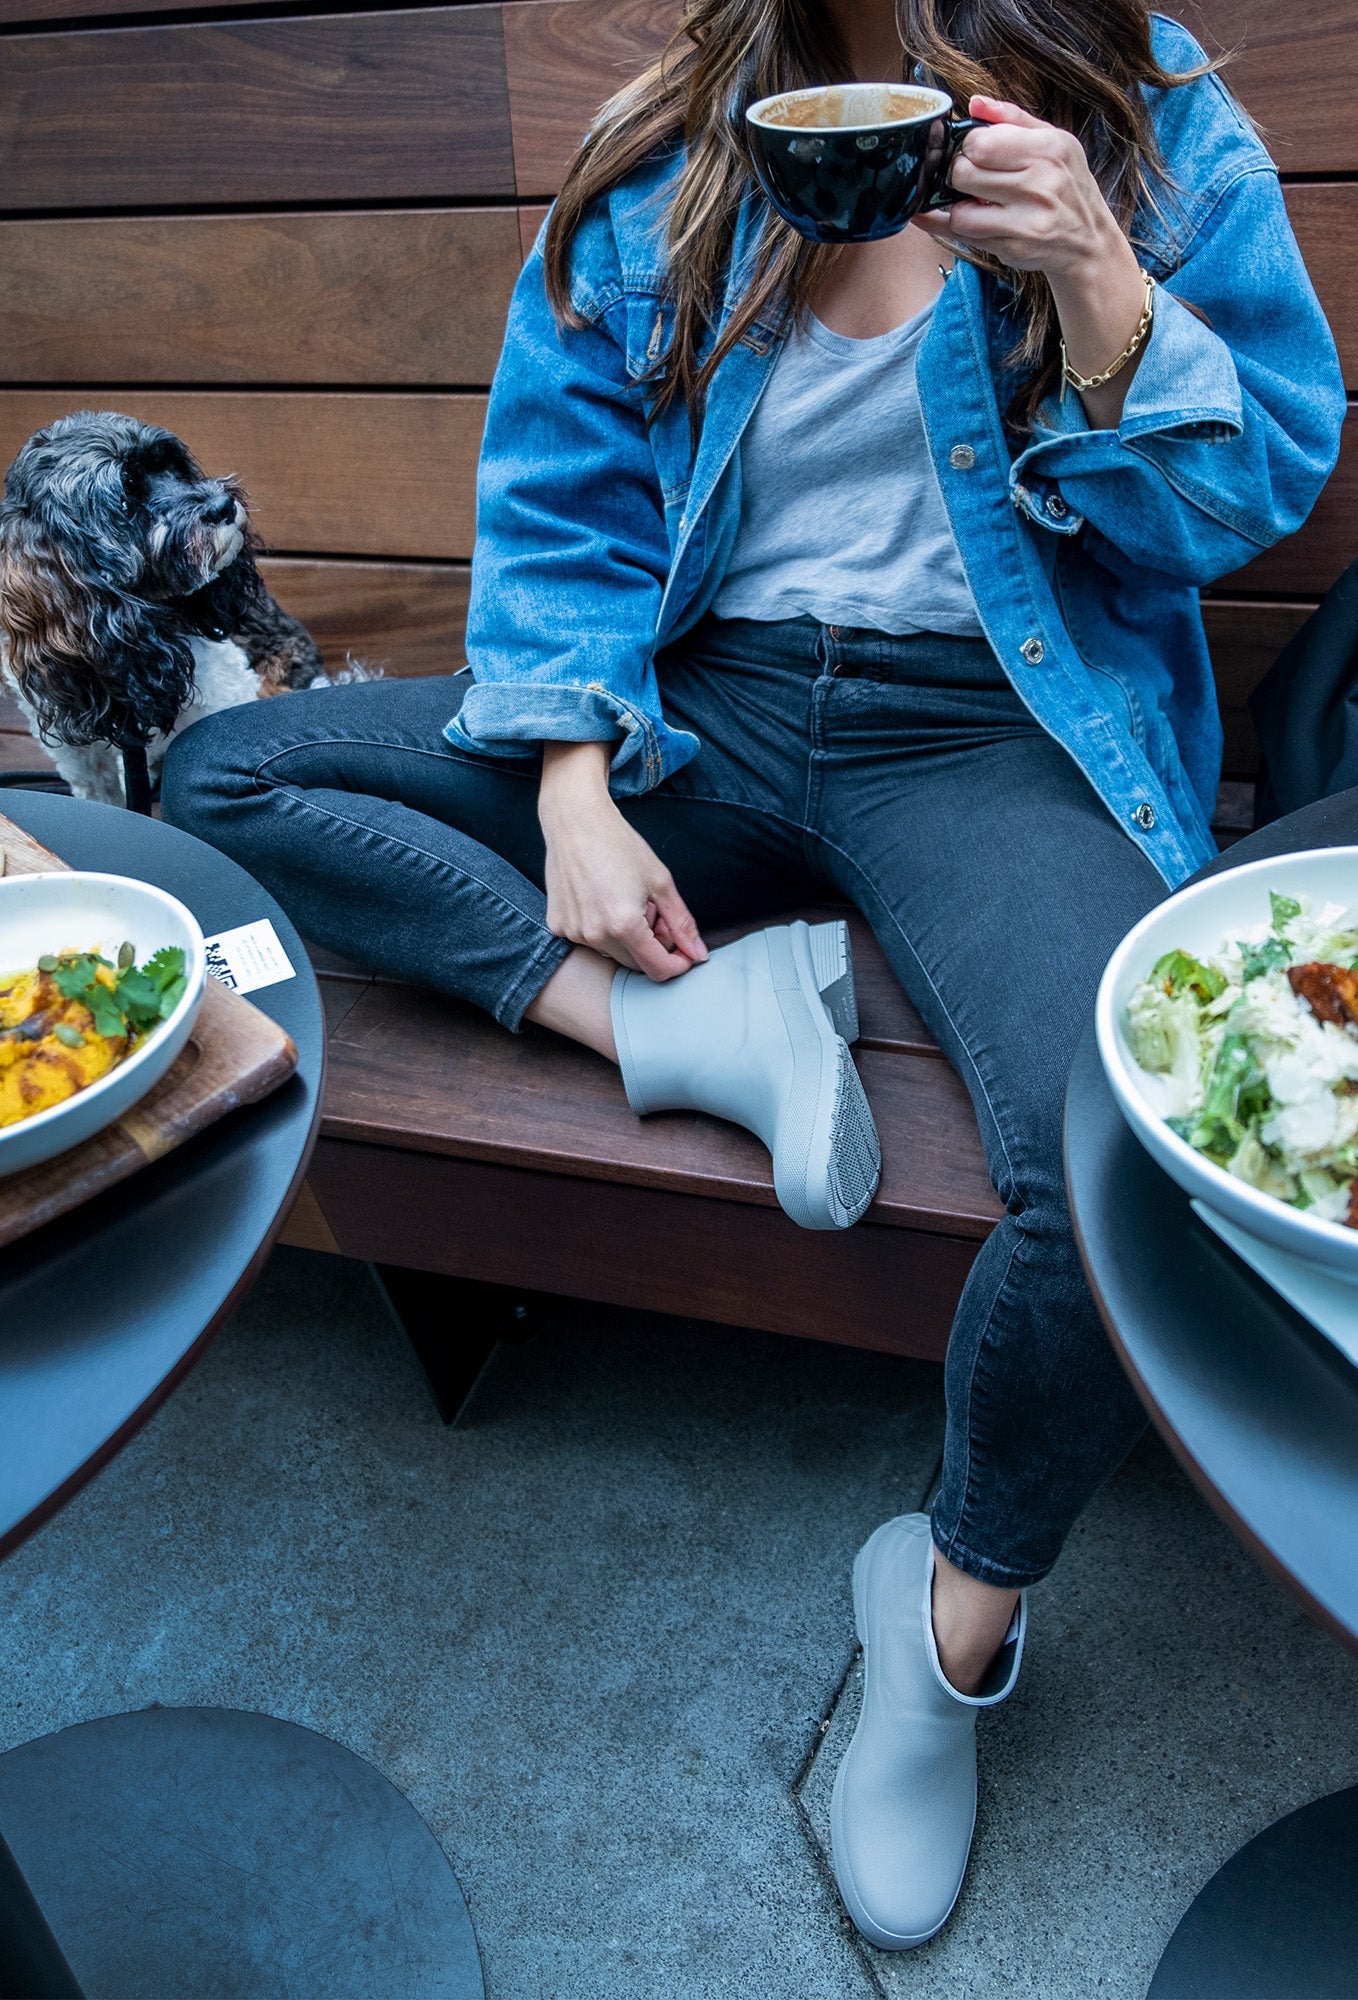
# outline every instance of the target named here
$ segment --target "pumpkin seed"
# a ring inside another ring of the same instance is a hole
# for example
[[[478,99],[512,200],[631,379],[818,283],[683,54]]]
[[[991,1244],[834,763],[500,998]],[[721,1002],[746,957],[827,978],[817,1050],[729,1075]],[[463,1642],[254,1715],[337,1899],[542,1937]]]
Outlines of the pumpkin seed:
[[[85,1038],[78,1029],[66,1022],[60,1022],[55,1025],[53,1032],[56,1038],[66,1046],[73,1049],[79,1049],[85,1047]]]
[[[120,947],[117,956],[117,963],[119,970],[125,971],[135,964],[135,949],[131,941],[124,941]]]
[[[58,965],[58,958],[51,954],[45,954],[38,959],[38,970],[43,973],[48,974],[54,973]]]

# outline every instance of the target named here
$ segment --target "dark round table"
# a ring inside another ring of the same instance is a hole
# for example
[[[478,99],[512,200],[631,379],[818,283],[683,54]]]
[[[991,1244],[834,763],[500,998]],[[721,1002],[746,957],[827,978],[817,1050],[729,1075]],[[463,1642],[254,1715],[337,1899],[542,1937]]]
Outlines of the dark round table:
[[[154,1709],[77,1724],[0,1756],[0,1843],[0,2000],[56,2000],[85,1991],[92,2000],[162,2000],[172,1992],[204,2000],[249,2000],[282,1989],[307,2000],[483,2000],[478,1954],[462,1896],[446,1858],[414,1808],[368,1763],[319,1733],[270,1718],[222,1709]],[[238,865],[185,833],[136,814],[53,795],[0,788],[0,811],[73,866],[135,876],[166,888],[190,906],[207,936],[269,917],[296,975],[248,996],[291,1034],[299,1053],[298,1071],[282,1088],[6,1251],[0,1270],[0,1557],[10,1553],[134,1437],[206,1348],[259,1272],[303,1177],[318,1128],[325,1067],[324,1021],[316,982],[302,942],[278,904]]]
[[[1358,1654],[1358,1371],[1319,1330],[1287,1304],[1195,1215],[1184,1192],[1154,1163],[1126,1126],[1104,1079],[1091,1024],[1072,1069],[1066,1114],[1066,1179],[1082,1259],[1109,1335],[1156,1428],[1195,1484],[1256,1559],[1343,1645]],[[1351,2000],[1358,1987],[1358,1792],[1357,1788],[1302,1808],[1249,1842],[1204,1888],[1169,1943],[1149,1992],[1155,2000]],[[1297,850],[1358,843],[1358,791],[1351,791],[1279,821],[1233,846],[1202,874]]]
[[[0,789],[0,811],[74,867],[132,875],[171,891],[191,908],[208,936],[260,917],[270,917],[298,976],[250,995],[297,1043],[296,1076],[263,1103],[233,1114],[194,1141],[4,1252],[0,1273],[0,1555],[5,1556],[96,1473],[141,1427],[198,1358],[254,1280],[301,1183],[318,1127],[325,1062],[324,1024],[318,988],[300,939],[278,904],[238,865],[185,833],[131,813],[57,796]]]

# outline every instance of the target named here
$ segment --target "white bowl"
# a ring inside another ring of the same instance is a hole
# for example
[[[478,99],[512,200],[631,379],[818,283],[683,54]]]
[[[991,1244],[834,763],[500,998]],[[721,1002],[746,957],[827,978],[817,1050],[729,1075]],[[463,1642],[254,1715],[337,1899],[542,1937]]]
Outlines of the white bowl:
[[[162,947],[181,947],[185,953],[186,990],[170,1016],[151,1032],[131,1056],[71,1098],[16,1123],[0,1127],[0,1177],[40,1163],[76,1145],[115,1121],[162,1078],[188,1040],[201,1003],[206,975],[205,941],[196,919],[181,902],[160,889],[129,878],[76,870],[0,878],[0,976],[33,968],[40,956],[67,949],[98,950],[114,961],[123,941],[131,941],[139,965]]]
[[[1307,899],[1314,911],[1331,902],[1358,906],[1358,847],[1348,846],[1301,852],[1242,865],[1180,891],[1143,918],[1117,947],[1104,973],[1097,998],[1096,1025],[1099,1050],[1110,1087],[1129,1125],[1150,1154],[1186,1191],[1253,1236],[1358,1282],[1358,1231],[1292,1207],[1230,1175],[1173,1133],[1156,1107],[1156,1082],[1136,1064],[1124,1032],[1125,1011],[1132,993],[1162,955],[1175,947],[1205,958],[1222,942],[1270,921],[1269,890]]]

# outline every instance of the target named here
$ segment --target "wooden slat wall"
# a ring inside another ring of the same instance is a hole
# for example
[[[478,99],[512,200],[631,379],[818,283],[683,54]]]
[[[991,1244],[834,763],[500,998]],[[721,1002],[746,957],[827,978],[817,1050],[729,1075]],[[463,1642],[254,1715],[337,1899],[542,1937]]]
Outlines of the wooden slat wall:
[[[8,221],[0,224],[0,321],[7,379],[35,383],[115,383],[436,387],[488,383],[500,350],[508,302],[523,254],[515,207]]]
[[[526,0],[280,16],[276,0],[262,19],[247,0],[135,0],[131,26],[127,0],[0,0],[0,465],[40,421],[81,405],[120,407],[179,429],[210,468],[240,472],[273,549],[273,587],[313,628],[332,659],[354,653],[400,673],[446,671],[458,665],[474,521],[473,476],[483,412],[513,282],[572,149],[599,103],[659,50],[675,18],[675,0]],[[1183,16],[1214,50],[1237,50],[1228,72],[1283,169],[1291,214],[1354,389],[1358,390],[1358,135],[1346,108],[1358,90],[1358,21],[1350,1],[1182,0]],[[1303,533],[1219,585],[1206,609],[1227,724],[1229,775],[1249,776],[1256,755],[1244,702],[1260,672],[1356,550],[1358,435]],[[0,766],[20,754],[0,739]]]
[[[156,27],[86,29],[7,38],[0,70],[0,183],[8,206],[37,210],[220,204],[502,196],[514,193],[499,6],[459,6],[395,12]]]
[[[484,393],[383,395],[364,391],[165,391],[125,388],[116,395],[117,408],[183,435],[208,468],[239,472],[247,483],[256,527],[272,547],[294,552],[464,559],[471,555],[474,519],[474,477],[485,406]],[[6,464],[30,433],[65,409],[98,406],[111,400],[93,389],[70,390],[0,390],[0,456]]]

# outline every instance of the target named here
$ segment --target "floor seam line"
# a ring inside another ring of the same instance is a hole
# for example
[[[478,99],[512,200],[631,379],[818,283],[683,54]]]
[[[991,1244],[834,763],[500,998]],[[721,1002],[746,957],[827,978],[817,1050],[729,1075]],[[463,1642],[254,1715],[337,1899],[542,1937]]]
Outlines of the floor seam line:
[[[823,1748],[833,1717],[845,1694],[860,1657],[861,1648],[856,1642],[849,1650],[828,1702],[824,1706],[803,1759],[788,1788],[796,1820],[815,1867],[831,1899],[832,1910],[842,1928],[846,1928],[857,1959],[877,2000],[893,2000],[867,1955],[862,1938],[845,1913],[826,1851],[816,1831],[802,1796],[803,1789]]]

